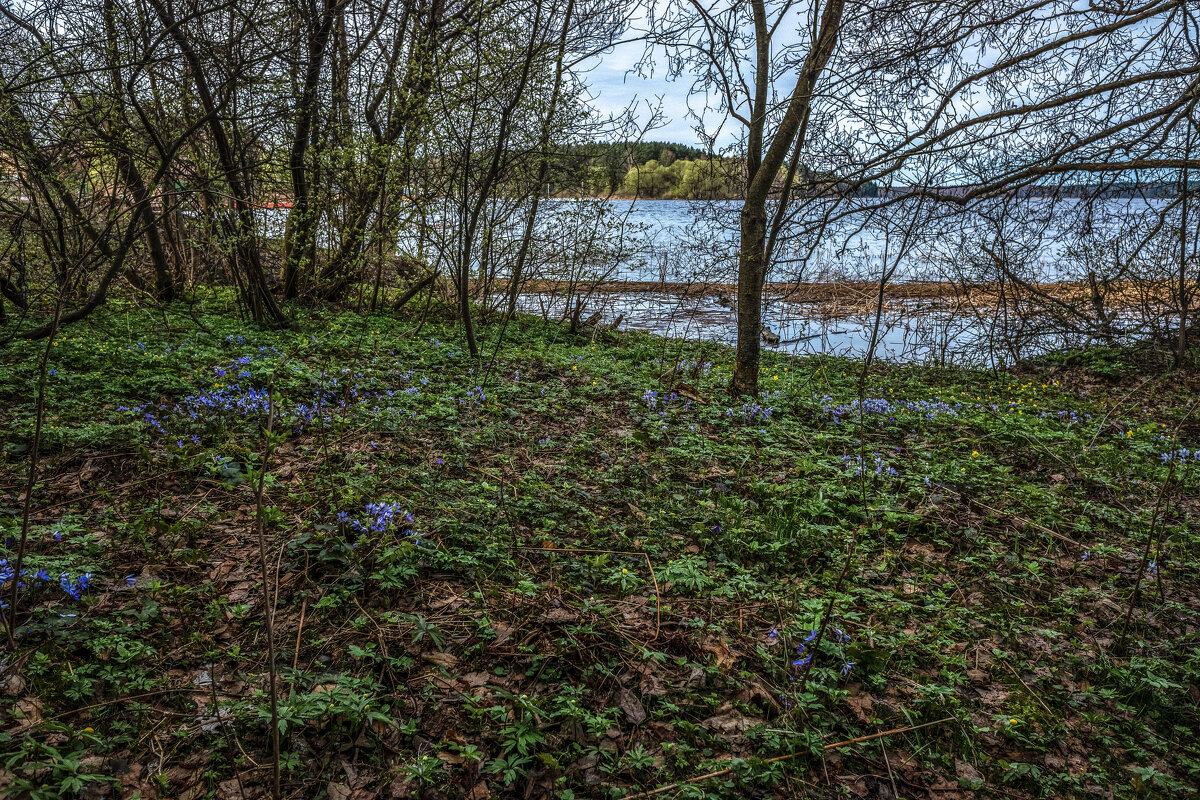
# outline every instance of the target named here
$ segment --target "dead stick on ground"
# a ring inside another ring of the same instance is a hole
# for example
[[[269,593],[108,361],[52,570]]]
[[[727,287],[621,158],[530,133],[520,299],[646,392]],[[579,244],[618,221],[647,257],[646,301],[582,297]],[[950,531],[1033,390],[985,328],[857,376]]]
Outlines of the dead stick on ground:
[[[659,588],[649,555],[645,552],[604,550],[600,549],[568,548],[522,546],[517,549],[553,552],[604,553],[637,556],[645,558],[652,580],[655,592],[656,604],[656,627],[655,634],[651,641],[657,639],[661,626],[661,598]]]
[[[893,798],[899,798],[899,795],[894,776],[887,753],[885,745],[881,741],[881,749],[891,786]]]
[[[1019,523],[1028,525],[1052,537],[1081,549],[1084,547],[1078,542],[1064,535],[1033,521],[1018,515],[1011,515],[1012,520]],[[995,514],[999,517],[1003,517],[1003,512],[1000,511],[980,502],[972,497],[971,502],[980,507]]]
[[[955,717],[949,717],[917,725],[893,729],[823,746],[825,751],[901,733],[904,733],[931,726],[953,721]],[[732,772],[733,768],[726,768],[721,770],[709,773],[642,793],[630,796],[625,800],[636,800],[665,792],[704,780],[725,775]],[[791,759],[809,752],[805,750],[765,760],[763,763],[775,763]]]

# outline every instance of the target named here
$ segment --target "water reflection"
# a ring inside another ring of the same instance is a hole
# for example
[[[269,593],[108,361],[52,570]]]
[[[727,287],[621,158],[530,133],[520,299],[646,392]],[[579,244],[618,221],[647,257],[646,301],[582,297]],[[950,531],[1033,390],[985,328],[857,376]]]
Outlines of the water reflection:
[[[880,320],[873,357],[895,363],[924,363],[987,366],[1003,362],[1009,354],[994,353],[987,348],[986,320],[923,303],[893,303]],[[596,293],[589,296],[581,317],[591,317],[595,328],[615,325],[619,331],[640,330],[673,338],[736,345],[736,312],[713,295],[682,297],[670,293]],[[865,357],[872,338],[875,315],[860,313],[830,315],[827,305],[812,303],[794,303],[773,299],[764,303],[764,324],[779,337],[779,343],[762,347],[791,354],[827,354],[855,357]],[[519,310],[553,319],[568,319],[575,304],[562,294],[536,293],[520,295]],[[1066,335],[1056,333],[1027,340],[1023,355],[1027,356],[1079,344]]]

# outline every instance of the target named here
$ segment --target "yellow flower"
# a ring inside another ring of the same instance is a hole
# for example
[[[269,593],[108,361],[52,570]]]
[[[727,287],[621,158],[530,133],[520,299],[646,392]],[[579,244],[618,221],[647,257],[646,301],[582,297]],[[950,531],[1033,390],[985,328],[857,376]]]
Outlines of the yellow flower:
[[[976,450],[974,450],[971,455],[973,456],[971,457],[977,457],[979,456],[979,452]]]

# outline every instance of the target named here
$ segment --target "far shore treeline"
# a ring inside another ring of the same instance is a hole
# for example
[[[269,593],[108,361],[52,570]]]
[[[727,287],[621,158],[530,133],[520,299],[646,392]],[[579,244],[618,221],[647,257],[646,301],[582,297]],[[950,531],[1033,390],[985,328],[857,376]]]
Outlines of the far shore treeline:
[[[566,147],[560,157],[561,176],[571,176],[559,186],[552,183],[546,187],[549,194],[561,197],[579,197],[581,188],[585,196],[630,199],[706,200],[735,200],[744,196],[745,168],[743,159],[679,143],[662,141],[623,141]],[[1017,193],[1021,196],[1071,198],[1102,196],[1116,198],[1156,198],[1177,196],[1179,188],[1178,182],[1119,181],[1111,179],[1105,182],[1022,187]],[[903,194],[912,190],[910,186],[883,187],[872,181],[854,187],[834,173],[817,171],[800,164],[792,179],[793,189],[812,195],[836,194],[869,197]],[[947,196],[961,195],[973,187],[964,185],[939,187],[938,191]],[[774,191],[779,191],[787,182],[786,169],[781,169],[774,183]]]
[[[695,200],[725,200],[741,198],[745,183],[745,167],[742,159],[678,143],[658,141],[625,141],[605,144],[592,144],[567,148],[562,157],[568,172],[580,177],[576,183],[592,196],[611,196],[623,198]],[[832,174],[815,172],[801,165],[793,178],[793,184],[813,192],[828,192],[838,188],[838,178]],[[781,187],[787,179],[786,170],[781,170],[776,182]],[[873,195],[875,187],[871,184],[856,191]],[[554,187],[548,187],[552,193],[563,195],[574,192],[556,192]]]

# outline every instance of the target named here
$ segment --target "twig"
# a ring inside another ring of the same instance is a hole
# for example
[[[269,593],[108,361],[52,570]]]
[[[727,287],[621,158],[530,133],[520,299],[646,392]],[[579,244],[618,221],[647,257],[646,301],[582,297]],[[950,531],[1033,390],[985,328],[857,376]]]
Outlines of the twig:
[[[1083,549],[1083,545],[1073,539],[1029,519],[1018,515],[1009,515],[1013,521],[1027,525],[1063,542],[1073,545],[1078,548]],[[971,498],[970,502],[1002,518],[1004,513],[981,502],[975,498]]]
[[[472,464],[466,464],[467,467],[491,479],[504,484],[513,489],[514,495],[514,500],[519,500],[518,491],[517,487],[508,481],[498,476],[488,472]]]
[[[232,738],[221,714],[221,708],[217,693],[216,663],[210,664],[209,681],[212,706],[212,710],[216,723],[220,728],[227,747],[231,763],[235,757]],[[240,773],[235,770],[235,777],[242,800],[246,800],[245,788]],[[161,771],[161,762],[159,771]]]
[[[900,265],[901,259],[910,246],[914,227],[910,226],[905,230],[894,264],[888,269],[889,258],[886,238],[883,259],[884,268],[881,273],[877,291],[878,297],[868,348],[857,379],[857,420],[860,431],[859,438],[859,485],[862,509],[865,515],[871,508],[867,501],[866,439],[862,433],[865,429],[864,412],[867,378],[873,362],[874,352],[879,340],[879,333],[882,317],[884,296],[888,282]],[[797,696],[804,693],[827,629],[833,614],[837,598],[847,578],[856,554],[864,524],[854,528],[842,566],[835,583],[828,594],[828,602],[820,619],[811,648],[794,691]]]
[[[1133,613],[1134,605],[1140,586],[1148,568],[1151,550],[1157,541],[1156,533],[1164,500],[1167,490],[1174,478],[1177,459],[1171,458],[1168,465],[1168,473],[1160,488],[1151,517],[1149,531],[1147,535],[1146,545],[1141,558],[1134,586],[1129,595],[1127,611],[1122,626],[1121,632],[1115,646],[1117,652],[1123,651],[1126,644],[1126,638]],[[1200,398],[1196,398],[1188,407],[1172,432],[1170,452],[1175,453],[1178,431],[1200,404]]]
[[[294,649],[294,654],[292,668],[294,672],[297,668],[299,651],[301,636],[304,625],[307,602],[307,597],[302,600],[302,606],[298,630],[296,637],[296,643]]]
[[[521,546],[517,549],[552,552],[604,553],[645,557],[655,591],[656,605],[656,625],[655,634],[651,641],[657,640],[661,626],[661,597],[659,588],[649,555],[644,552],[578,548],[539,547],[528,546]]]
[[[823,746],[823,750],[827,751],[896,734],[909,732],[915,730],[952,721],[955,717],[947,717],[935,721],[884,731]],[[726,775],[733,771],[732,767],[697,776],[693,778],[627,797],[626,800],[636,800],[658,794],[711,778]],[[776,763],[792,759],[798,756],[808,754],[810,750],[803,750],[765,760],[766,764]]]
[[[277,689],[277,668],[274,649],[273,624],[274,613],[267,555],[263,496],[268,463],[272,449],[272,433],[275,410],[273,399],[274,383],[272,379],[267,391],[268,411],[267,425],[264,434],[264,449],[263,460],[260,466],[256,496],[256,522],[262,585],[263,585],[264,623],[268,652],[268,666],[271,707],[272,775],[272,800],[281,800],[280,744]]]
[[[15,640],[17,604],[27,546],[32,499],[36,478],[42,430],[45,414],[45,401],[48,364],[59,325],[64,287],[60,287],[53,318],[40,364],[35,416],[35,430],[31,446],[20,537],[17,550],[7,613],[4,614],[6,639],[10,650],[16,650]]]
[[[186,471],[188,467],[181,467],[154,474],[146,478],[131,481],[109,487],[104,490],[58,502],[41,508],[42,512],[91,499],[109,493],[146,483],[178,473]]]
[[[896,785],[895,778],[886,749],[886,745],[881,742],[881,750],[888,773],[889,780],[891,785],[893,798],[899,798],[899,793]]]
[[[184,693],[196,691],[194,686],[181,686],[145,692],[113,699],[71,709],[46,718],[48,722],[91,710],[121,703],[126,703],[149,697],[177,693]]]
[[[1106,425],[1108,420],[1113,413],[1123,406],[1126,400],[1135,393],[1140,391],[1146,384],[1157,376],[1149,376],[1136,386],[1131,389],[1124,395],[1108,410],[1102,418],[1092,438],[1088,444],[1088,448],[1095,444],[1096,440],[1103,431]]]

